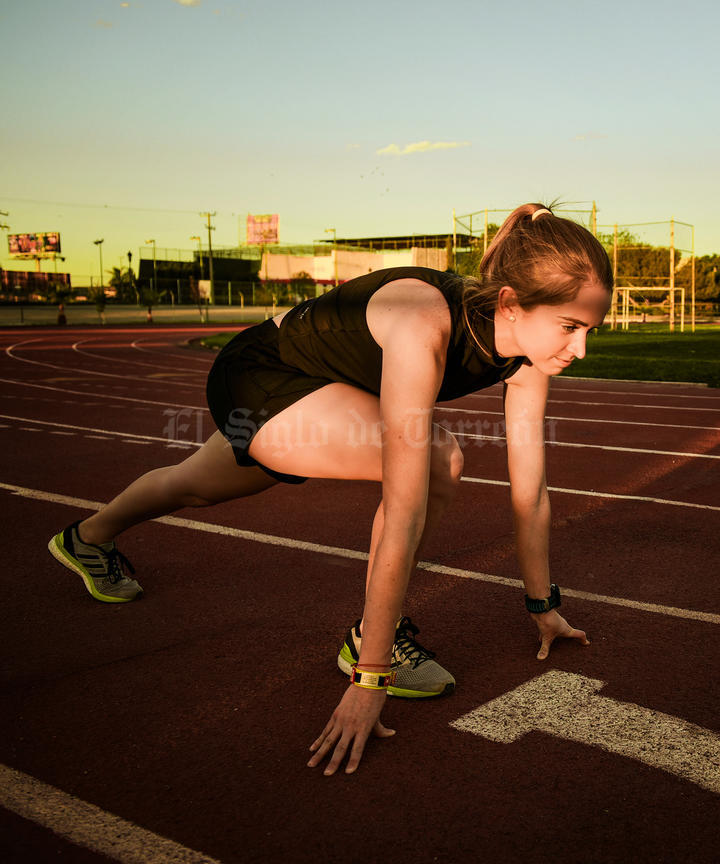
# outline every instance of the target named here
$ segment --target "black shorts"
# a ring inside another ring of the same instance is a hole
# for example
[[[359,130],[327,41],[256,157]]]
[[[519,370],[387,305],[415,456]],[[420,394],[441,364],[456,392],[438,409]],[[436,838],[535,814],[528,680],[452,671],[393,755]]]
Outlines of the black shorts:
[[[288,483],[302,483],[308,478],[276,472],[253,459],[248,452],[249,445],[256,433],[265,422],[303,397],[332,382],[327,379],[307,376],[296,368],[283,363],[279,350],[279,329],[271,318],[262,323],[243,330],[225,345],[216,358],[208,377],[206,394],[210,412],[218,428],[231,444],[237,464],[241,466],[258,466],[275,479]]]

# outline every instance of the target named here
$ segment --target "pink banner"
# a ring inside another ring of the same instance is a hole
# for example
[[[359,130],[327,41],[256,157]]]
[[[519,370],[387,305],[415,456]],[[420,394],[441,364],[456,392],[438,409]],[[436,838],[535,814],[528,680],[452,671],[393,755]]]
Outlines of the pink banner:
[[[279,242],[279,218],[278,214],[270,214],[256,215],[248,214],[247,219],[247,245],[262,245],[275,244]]]

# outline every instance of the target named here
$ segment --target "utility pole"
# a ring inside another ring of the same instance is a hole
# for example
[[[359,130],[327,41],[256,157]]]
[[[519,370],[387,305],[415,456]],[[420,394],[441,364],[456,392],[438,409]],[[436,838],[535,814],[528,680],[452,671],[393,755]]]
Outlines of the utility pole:
[[[215,226],[211,225],[211,219],[216,213],[204,212],[199,215],[207,219],[208,243],[208,260],[210,289],[210,303],[215,304],[215,297],[212,253],[211,236],[211,231],[215,230]]]
[[[324,233],[332,233],[333,237],[333,251],[334,277],[334,284],[336,288],[339,285],[338,276],[337,243],[336,230],[335,228],[327,228]]]

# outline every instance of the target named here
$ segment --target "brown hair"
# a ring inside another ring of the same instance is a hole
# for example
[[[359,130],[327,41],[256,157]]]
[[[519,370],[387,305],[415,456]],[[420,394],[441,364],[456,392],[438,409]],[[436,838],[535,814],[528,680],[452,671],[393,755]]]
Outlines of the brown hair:
[[[611,292],[613,288],[613,276],[611,264],[601,244],[587,229],[575,222],[552,214],[551,207],[537,203],[529,203],[516,208],[503,223],[480,262],[478,277],[465,277],[463,281],[463,309],[465,324],[474,341],[478,342],[473,325],[478,316],[487,318],[493,314],[500,288],[507,285],[515,291],[521,308],[528,309],[541,305],[556,305],[573,301],[582,285],[595,280]],[[533,220],[533,214],[541,210],[548,212],[539,213]]]

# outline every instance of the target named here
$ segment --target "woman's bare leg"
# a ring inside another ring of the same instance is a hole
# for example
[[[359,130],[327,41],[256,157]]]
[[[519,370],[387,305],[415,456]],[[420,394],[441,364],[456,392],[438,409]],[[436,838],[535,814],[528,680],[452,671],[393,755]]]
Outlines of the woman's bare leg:
[[[421,539],[414,557],[415,565],[420,558],[429,538],[440,521],[454,497],[462,475],[463,463],[462,452],[454,438],[447,432],[448,438],[443,437],[435,431],[436,445],[431,456],[431,474],[427,509],[425,523]],[[384,513],[382,500],[374,516],[367,573],[367,581],[369,581],[376,549],[381,535],[384,523]],[[434,426],[434,431],[442,428]]]
[[[81,540],[95,544],[107,542],[129,527],[188,506],[199,507],[257,494],[278,482],[258,467],[241,467],[236,464],[231,445],[218,430],[208,440],[203,446],[181,463],[152,470],[135,481],[103,508],[79,524]]]

